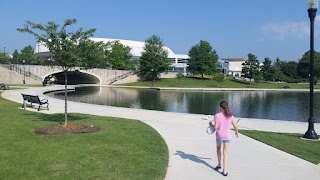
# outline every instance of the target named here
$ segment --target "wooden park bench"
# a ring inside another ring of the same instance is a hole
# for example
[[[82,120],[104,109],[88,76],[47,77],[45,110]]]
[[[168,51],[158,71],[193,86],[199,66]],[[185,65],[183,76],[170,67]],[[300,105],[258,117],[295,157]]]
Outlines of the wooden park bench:
[[[49,103],[47,99],[40,100],[39,97],[39,96],[30,95],[22,94],[23,98],[23,103],[22,108],[24,108],[25,110],[27,103],[30,103],[31,107],[33,107],[33,103],[36,104],[40,105],[38,107],[38,111],[40,111],[40,108],[44,105],[46,105],[46,107],[49,111]]]
[[[0,89],[4,89],[4,90],[8,89],[9,91],[9,86],[4,84],[5,83],[0,83]]]

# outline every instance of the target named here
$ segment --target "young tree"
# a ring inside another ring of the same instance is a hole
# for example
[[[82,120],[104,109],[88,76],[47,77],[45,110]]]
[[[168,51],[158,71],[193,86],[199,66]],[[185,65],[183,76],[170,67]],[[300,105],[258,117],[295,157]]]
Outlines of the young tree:
[[[152,80],[155,80],[158,76],[159,74],[163,72],[167,69],[171,68],[171,65],[169,60],[167,60],[168,54],[168,52],[164,49],[164,45],[159,36],[153,35],[145,41],[145,44],[144,49],[141,56],[139,60],[139,70],[140,74],[144,77],[150,78],[150,76]]]
[[[45,25],[33,23],[34,22],[27,21],[25,26],[22,28],[16,29],[20,32],[26,32],[34,36],[37,40],[37,41],[42,43],[49,49],[52,54],[55,65],[60,66],[64,74],[65,78],[65,127],[67,124],[67,91],[68,77],[67,79],[68,72],[72,71],[75,67],[81,65],[83,58],[79,58],[79,44],[85,41],[91,36],[92,36],[96,29],[92,29],[85,31],[81,28],[74,32],[67,32],[67,27],[77,23],[76,19],[67,19],[61,27],[57,24],[51,21]],[[33,30],[41,31],[37,33]]]
[[[219,88],[219,83],[224,81],[225,80],[225,76],[223,74],[219,73],[214,73],[212,79],[218,82],[218,86]]]
[[[201,74],[202,78],[203,79],[204,74],[210,75],[216,72],[217,71],[216,64],[219,58],[215,50],[213,50],[211,45],[206,41],[200,39],[200,43],[194,46],[189,50],[189,54],[190,58],[188,65],[188,70],[194,74],[194,75]]]
[[[271,65],[271,60],[269,58],[265,58],[263,64],[261,68],[262,75],[265,80],[269,80],[273,79],[271,78],[271,74],[270,71],[272,66]]]
[[[250,79],[250,83],[254,75],[258,74],[259,72],[260,67],[259,65],[259,61],[256,56],[250,53],[248,55],[248,60],[244,61],[246,62],[241,65],[243,65],[242,72],[243,74],[244,72],[245,77]]]

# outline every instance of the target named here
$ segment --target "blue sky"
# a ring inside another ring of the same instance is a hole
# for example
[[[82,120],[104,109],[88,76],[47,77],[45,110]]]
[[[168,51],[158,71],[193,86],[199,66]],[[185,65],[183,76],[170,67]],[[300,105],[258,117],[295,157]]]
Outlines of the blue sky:
[[[13,53],[15,49],[19,50],[28,45],[36,46],[36,41],[34,37],[25,33],[20,33],[15,29],[22,28],[26,21],[45,24],[50,21],[62,24],[64,19],[75,18],[79,22],[73,28],[82,27],[86,29],[97,28],[94,37],[123,39],[143,41],[154,34],[161,37],[165,45],[169,47],[175,54],[187,54],[191,47],[203,40],[208,41],[217,52],[220,58],[245,58],[250,53],[255,54],[262,63],[266,56],[273,61],[278,57],[282,60],[293,61],[298,61],[309,48],[309,21],[306,4],[306,0],[191,0],[134,0],[53,0],[1,0],[0,5],[0,39],[1,53],[5,44],[6,52]],[[320,52],[320,16],[318,16],[315,25],[315,50]]]

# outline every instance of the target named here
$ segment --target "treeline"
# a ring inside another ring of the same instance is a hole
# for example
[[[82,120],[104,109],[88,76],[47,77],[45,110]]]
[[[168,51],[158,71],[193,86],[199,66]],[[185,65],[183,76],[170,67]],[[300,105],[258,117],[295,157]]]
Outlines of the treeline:
[[[289,83],[296,82],[304,81],[308,81],[310,67],[309,69],[310,55],[310,51],[307,51],[298,62],[294,61],[283,61],[278,58],[277,57],[273,64],[269,58],[265,58],[261,66],[259,61],[256,56],[252,54],[248,54],[248,60],[243,64],[242,73],[245,78],[253,79],[256,81],[262,80],[269,81],[284,81]],[[320,55],[319,51],[314,53],[315,57],[314,69],[315,75],[315,83],[317,83],[320,76]]]

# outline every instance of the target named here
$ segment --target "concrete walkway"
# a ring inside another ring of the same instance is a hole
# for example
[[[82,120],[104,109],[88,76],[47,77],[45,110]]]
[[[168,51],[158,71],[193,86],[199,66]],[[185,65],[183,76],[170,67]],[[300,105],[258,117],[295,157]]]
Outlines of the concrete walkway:
[[[233,140],[230,146],[228,176],[224,177],[218,172],[213,169],[217,164],[215,144],[215,135],[210,135],[206,134],[205,130],[208,125],[205,115],[156,111],[105,106],[88,104],[68,101],[68,112],[127,118],[140,120],[148,124],[158,131],[164,139],[168,146],[169,150],[169,160],[168,169],[165,180],[174,180],[178,179],[185,180],[231,179],[256,180],[286,179],[290,180],[301,179],[320,179],[320,165],[315,165],[306,161],[281,151],[242,135],[237,138],[233,136]],[[307,123],[295,122],[248,119],[241,118],[237,125],[243,129],[251,129],[272,131],[279,132],[293,132],[304,133],[307,129]],[[21,93],[38,95],[42,98],[49,99],[50,106],[50,110],[41,110],[42,113],[64,113],[64,101],[43,95],[43,92],[51,90],[64,88],[61,86],[51,86],[43,88],[33,88],[13,90],[3,92],[2,96],[7,99],[17,102],[22,103],[22,98]],[[316,123],[315,128],[319,135],[320,125]],[[28,108],[28,110],[36,111],[36,109]]]

